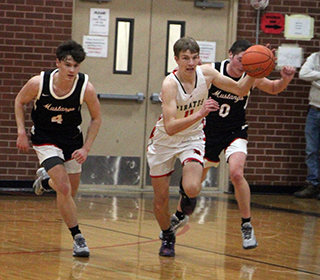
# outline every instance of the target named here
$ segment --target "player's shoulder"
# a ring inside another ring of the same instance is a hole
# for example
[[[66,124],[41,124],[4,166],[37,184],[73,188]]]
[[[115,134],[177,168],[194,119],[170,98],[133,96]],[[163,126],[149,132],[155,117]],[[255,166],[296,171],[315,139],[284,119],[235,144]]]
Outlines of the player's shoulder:
[[[94,96],[95,98],[96,94],[96,91],[93,85],[90,81],[88,81],[85,89],[85,96]]]
[[[211,63],[209,64],[203,64],[200,66],[199,66],[203,73],[204,74],[211,73],[215,72],[214,66],[213,68]]]
[[[173,97],[177,95],[178,89],[178,83],[172,75],[168,75],[163,81],[161,89],[161,96],[163,101],[167,96],[171,96]]]
[[[204,64],[200,66],[203,74],[205,77],[210,79],[211,80],[216,77],[216,76],[220,74],[219,73],[211,64]]]
[[[37,75],[36,75],[32,77],[31,77],[29,81],[33,82],[37,82],[42,80],[41,79],[43,78],[43,75],[39,74]]]
[[[27,85],[27,86],[32,87],[39,87],[39,86],[42,81],[43,77],[40,75],[36,75],[34,76],[28,80]]]
[[[87,83],[86,90],[90,91],[95,90],[94,86],[93,85],[89,80]]]
[[[168,87],[176,86],[177,82],[177,81],[173,75],[174,74],[171,74],[167,75],[163,81],[162,86],[165,87],[163,86],[167,87],[170,86]]]

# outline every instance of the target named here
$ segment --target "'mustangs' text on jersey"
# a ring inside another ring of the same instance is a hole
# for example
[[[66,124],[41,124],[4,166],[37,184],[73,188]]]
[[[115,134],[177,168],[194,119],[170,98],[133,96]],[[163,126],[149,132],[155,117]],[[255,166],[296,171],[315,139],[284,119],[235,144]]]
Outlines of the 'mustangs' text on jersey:
[[[224,91],[218,88],[211,84],[209,91],[209,97],[210,97],[218,102],[220,107],[218,111],[210,112],[206,118],[207,122],[206,123],[205,132],[207,135],[221,131],[221,132],[230,131],[246,126],[247,126],[245,111],[250,93],[250,91],[247,96],[238,96],[232,93]],[[214,63],[214,68],[222,74],[236,81],[238,81],[243,78],[245,74],[244,74],[239,78],[234,78],[229,75],[226,70],[229,60],[225,60],[220,63]]]
[[[42,81],[40,85],[39,90],[31,115],[36,130],[39,129],[51,133],[55,133],[55,132],[71,134],[78,131],[78,126],[82,123],[81,108],[83,102],[84,94],[88,81],[88,75],[79,72],[69,93],[64,96],[60,97],[55,94],[53,90],[53,76],[58,70],[58,69],[41,72]]]

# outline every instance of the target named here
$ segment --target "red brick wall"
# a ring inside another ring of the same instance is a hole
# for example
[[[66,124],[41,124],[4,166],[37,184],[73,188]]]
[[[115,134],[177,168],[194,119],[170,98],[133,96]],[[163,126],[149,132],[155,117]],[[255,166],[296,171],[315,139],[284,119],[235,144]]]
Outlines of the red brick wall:
[[[308,95],[310,84],[299,79],[297,73],[294,79],[285,91],[276,96],[269,95],[256,89],[250,97],[247,113],[247,117],[249,124],[249,133],[248,158],[245,170],[246,177],[250,185],[275,185],[298,186],[303,184],[306,178],[307,172],[305,161],[305,146],[304,129],[308,103]],[[315,19],[314,37],[311,41],[293,40],[286,40],[283,32],[279,35],[271,34],[265,34],[260,28],[259,39],[258,43],[263,45],[270,43],[272,47],[276,48],[282,44],[297,44],[304,49],[304,59],[313,52],[319,51],[320,11],[320,1],[316,0],[290,0],[286,1],[282,0],[271,0],[268,7],[264,10],[260,12],[260,20],[264,13],[280,13],[284,15],[301,14],[307,14]],[[256,30],[257,12],[250,4],[250,0],[240,1],[239,10],[239,16],[237,37],[247,39],[254,43],[256,42]],[[269,78],[277,78],[281,76],[278,71],[274,71]]]
[[[54,53],[56,48],[60,42],[71,38],[72,24],[72,20],[73,0],[1,0],[0,11],[0,180],[32,180],[35,176],[35,171],[38,166],[37,159],[32,149],[27,153],[21,153],[17,151],[16,144],[16,127],[14,113],[14,100],[18,92],[28,79],[37,74],[42,70],[54,67],[54,63],[55,57]],[[30,128],[30,106],[28,106],[26,115],[27,119],[26,125]]]

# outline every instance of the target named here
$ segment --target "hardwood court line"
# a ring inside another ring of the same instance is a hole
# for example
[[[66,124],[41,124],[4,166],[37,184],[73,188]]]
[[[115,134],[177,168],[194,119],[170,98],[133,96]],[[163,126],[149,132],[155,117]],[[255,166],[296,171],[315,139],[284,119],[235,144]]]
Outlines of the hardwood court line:
[[[87,261],[87,265],[88,266],[102,270],[116,273],[129,276],[133,279],[137,278],[136,277],[136,273],[130,273],[119,270],[112,268],[95,264],[91,263],[90,262],[90,258],[89,258],[85,260]],[[55,256],[53,255],[50,257],[65,261],[67,264],[67,262],[71,262],[74,260],[79,261],[78,258],[76,258],[70,259],[69,257]],[[151,278],[149,277],[139,275],[139,279],[150,280],[154,280],[154,277]],[[63,251],[67,251],[65,250],[60,250]],[[0,279],[2,279],[1,277]]]
[[[302,215],[319,218],[320,217],[320,213],[313,212],[300,210],[292,209],[288,209],[279,207],[264,205],[257,203],[252,203],[251,206],[252,208],[263,209],[269,210],[276,211],[284,213],[295,214]]]
[[[294,272],[299,272],[307,274],[312,275],[320,276],[320,274],[315,272],[304,269],[291,267],[290,266],[280,265],[275,263],[262,261],[252,258],[244,257],[232,254],[229,254],[217,251],[205,249],[177,243],[175,247],[182,247],[194,250],[201,251],[218,255],[222,255],[230,258],[244,260],[249,261],[253,263],[267,265],[276,268],[280,268],[288,270]],[[270,206],[258,203],[252,203],[254,209],[262,209],[271,211],[276,212],[280,212],[292,214],[303,215],[314,217],[319,217],[320,215],[318,213],[307,211],[291,209],[284,208],[280,207]],[[211,199],[222,202],[227,203],[237,204],[236,200],[231,198],[211,197]],[[146,211],[143,209],[138,209],[136,210]],[[130,234],[128,233],[122,232],[122,234]],[[148,238],[147,236],[143,238]],[[118,231],[113,230],[114,232]]]
[[[284,213],[297,214],[304,215],[312,217],[320,217],[320,213],[308,211],[293,209],[289,209],[275,206],[260,204],[262,203],[252,202],[251,203],[251,208],[254,209],[260,209],[276,211]],[[232,198],[214,197],[212,197],[210,196],[211,199],[215,201],[227,202],[237,205],[237,203],[236,199]],[[210,197],[204,196],[208,198]]]
[[[103,266],[92,264],[91,265],[89,261],[88,266],[110,272],[116,273],[122,275],[128,276],[132,277],[129,279],[136,279],[137,275],[137,273],[132,273],[126,272],[119,270],[111,268],[110,268]],[[139,275],[139,278],[137,279],[151,280],[155,280],[155,278],[153,277],[148,277]]]
[[[98,227],[96,226],[92,226],[84,224],[80,224],[80,225],[85,226],[90,226],[88,227],[109,231],[116,233],[120,233],[125,235],[129,235],[135,237],[143,238],[148,240],[143,241],[126,243],[113,245],[100,246],[92,247],[90,245],[90,250],[121,247],[148,243],[157,242],[160,240],[158,238],[154,239],[147,237],[143,236],[120,231],[103,228]],[[31,251],[33,250],[14,252],[8,252],[0,253],[0,255],[13,255],[34,254],[50,253],[55,252],[62,252],[73,251],[73,249],[50,249],[48,250],[43,250]],[[178,236],[186,233],[189,229],[189,225],[187,225],[176,235]],[[21,247],[17,247],[21,250],[27,250]]]
[[[189,248],[195,250],[202,251],[225,256],[236,259],[246,260],[254,263],[265,264],[269,265],[272,267],[285,269],[289,270],[293,272],[299,272],[319,276],[320,274],[314,272],[299,268],[295,268],[289,267],[282,265],[278,265],[270,262],[266,262],[252,259],[252,258],[241,257],[233,254],[228,254],[212,250],[203,249],[181,244],[176,245],[179,246]],[[307,211],[289,209],[280,207],[270,206],[258,203],[252,203],[255,209],[266,209],[270,211],[290,213],[299,215],[303,215],[316,217],[320,216],[318,213]],[[132,236],[138,236],[141,238],[149,239],[148,240],[130,244],[135,244],[153,242],[159,241],[159,239],[153,239],[149,237],[142,236],[136,235]],[[235,199],[227,198],[213,198],[211,199],[227,202],[236,203]],[[60,249],[56,250],[51,250],[48,252],[69,251],[73,251],[70,249]],[[147,211],[141,208],[136,208],[130,207],[131,209],[135,209],[139,211]],[[114,232],[125,234],[130,234],[127,232],[116,231]],[[19,252],[23,255],[29,252]],[[129,245],[123,244],[118,245],[121,246],[127,246]],[[40,251],[33,251],[32,253],[39,253]],[[101,230],[105,230],[105,228],[100,228]],[[59,221],[52,221],[55,222],[61,222]],[[85,224],[80,223],[81,225],[85,225]],[[40,220],[36,222],[42,222]],[[101,247],[97,247],[98,250]],[[110,229],[109,229],[111,231],[115,231]],[[91,225],[87,225],[88,226],[93,226]]]
[[[124,206],[120,206],[125,209],[129,209],[142,210],[147,213],[153,213],[153,210],[144,209],[137,207],[139,208],[135,208],[131,206],[130,207],[128,206],[129,207]],[[98,202],[90,200],[83,199],[80,201],[90,203],[90,202],[94,202],[96,204],[105,205],[108,203],[106,202]]]
[[[90,250],[93,249],[113,248],[116,247],[130,246],[134,245],[148,243],[157,242],[161,239],[158,238],[156,239],[148,237],[130,233],[116,230],[103,228],[97,226],[93,226],[86,224],[81,224],[81,226],[87,226],[87,227],[99,229],[104,230],[115,233],[118,233],[130,236],[147,239],[148,240],[143,241],[127,243],[114,245],[101,246],[93,247],[90,246]],[[175,235],[178,236],[185,234],[190,228],[189,224],[188,226],[187,224],[186,226]]]
[[[240,256],[222,252],[206,249],[201,248],[188,245],[177,243],[175,247],[181,247],[190,249],[195,250],[200,252],[204,252],[227,257],[234,259],[244,260],[252,262],[252,263],[268,265],[268,266],[278,268],[282,268],[290,271],[297,272],[305,273],[306,274],[320,276],[320,273],[310,271],[292,267],[281,265],[275,263],[262,261],[251,258]],[[116,245],[106,246],[93,247],[92,249],[99,249],[116,247],[129,246],[153,242],[158,242],[160,239],[154,239],[144,236],[133,234],[126,232],[109,229],[97,227],[98,226],[92,226],[92,227],[113,232],[115,233],[119,233],[136,237],[142,238],[149,239],[149,240],[139,242],[135,242],[126,244],[120,244]],[[188,224],[176,235],[178,236],[186,233],[190,228]],[[90,225],[82,224],[87,226],[91,227]]]
[[[69,251],[71,252],[74,250],[72,249],[50,249],[48,250],[44,250],[30,251],[32,250],[27,251],[9,252],[0,253],[0,257],[2,255],[14,255],[33,254],[41,254],[46,253],[61,252],[65,252]],[[114,248],[117,247],[130,246],[134,245],[148,243],[157,242],[160,240],[158,239],[151,239],[153,240],[140,241],[138,242],[126,243],[114,245],[100,246],[94,247],[90,247],[90,251],[96,249]],[[25,250],[24,248],[20,247],[20,250]],[[142,237],[143,238],[142,236],[138,236],[138,237]]]
[[[310,275],[320,276],[320,274],[310,271],[277,264],[269,262],[261,261],[241,256],[231,255],[233,254],[224,253],[212,250],[195,247],[189,245],[177,244],[177,246],[186,248],[199,251],[208,253],[218,255],[229,257],[234,259],[238,259],[253,262],[251,263],[262,264],[267,265],[272,267],[285,269],[294,272],[299,272],[304,273]],[[72,251],[72,249],[56,249],[52,250],[47,250],[23,252],[16,252],[0,253],[0,255],[6,255],[39,254],[47,253],[58,252]],[[134,245],[154,242],[158,242],[160,239],[151,239],[145,241],[128,243],[126,244],[121,244],[108,246],[90,247],[90,250],[99,249],[112,248],[126,246],[130,246]],[[101,268],[111,271],[122,273],[121,271],[115,270],[106,269],[105,267],[95,266]],[[139,237],[146,238],[148,237],[136,236]],[[182,233],[183,235],[188,229]],[[143,278],[146,279],[153,279],[151,278]],[[188,228],[188,225],[184,226]],[[132,274],[127,274],[130,275]]]
[[[220,252],[208,249],[206,249],[195,247],[188,245],[180,244],[176,244],[176,246],[178,246],[203,252],[210,253],[214,253],[212,254],[219,255],[229,257],[235,259],[243,260],[253,262],[251,263],[262,264],[267,265],[273,267],[281,268],[296,272],[300,272],[312,275],[320,276],[320,273],[318,273],[306,270],[295,268],[287,266],[281,265],[274,263],[257,260],[251,258],[240,256],[235,255],[227,253]]]
[[[292,209],[283,208],[274,206],[266,205],[254,202],[251,202],[251,208],[254,209],[260,209],[276,211],[284,213],[297,214],[303,215],[307,216],[320,218],[320,213],[315,212],[307,211]],[[237,203],[236,199],[231,198],[213,197],[205,196],[203,197],[210,198],[215,201],[227,202],[230,203],[237,205]],[[134,208],[137,210],[143,210],[143,212],[150,213],[154,213],[152,212],[154,211],[140,208]],[[107,202],[95,202],[93,203],[102,204],[107,204]],[[85,199],[81,200],[87,202],[93,202],[89,199],[89,200]],[[171,197],[179,198],[179,195],[175,195]],[[132,207],[126,207],[122,206],[123,208],[130,209],[128,208],[133,209]],[[89,198],[89,196],[84,197]]]

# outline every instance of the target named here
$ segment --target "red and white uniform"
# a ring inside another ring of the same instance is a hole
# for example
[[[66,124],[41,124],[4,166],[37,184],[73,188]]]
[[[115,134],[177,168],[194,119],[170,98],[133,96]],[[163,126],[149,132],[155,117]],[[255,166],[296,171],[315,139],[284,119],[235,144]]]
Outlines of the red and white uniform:
[[[171,136],[168,135],[165,130],[163,120],[163,116],[161,115],[152,132],[150,137],[148,146],[147,157],[150,169],[150,177],[159,177],[168,175],[174,171],[174,164],[176,159],[179,158],[182,164],[187,160],[196,160],[203,163],[204,147],[205,144],[204,139],[203,125],[204,121],[200,120],[186,129]],[[177,84],[178,89],[176,98],[177,108],[177,118],[183,118],[200,110],[208,96],[208,88],[204,76],[200,67],[196,67],[196,81],[194,90],[189,94],[186,93],[181,83],[175,74],[175,71],[169,75]]]

